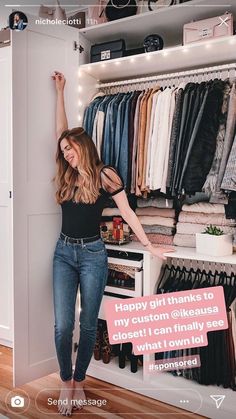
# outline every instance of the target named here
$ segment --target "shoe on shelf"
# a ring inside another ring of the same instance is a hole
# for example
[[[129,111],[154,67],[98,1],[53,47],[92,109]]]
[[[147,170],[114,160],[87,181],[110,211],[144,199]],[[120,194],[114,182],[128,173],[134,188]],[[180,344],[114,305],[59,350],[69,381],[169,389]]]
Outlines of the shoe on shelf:
[[[126,359],[125,348],[125,344],[120,344],[120,349],[118,357],[119,363],[119,368],[123,369],[124,367],[125,369]]]
[[[103,329],[102,338],[102,344],[101,351],[102,359],[105,364],[109,363],[111,358],[112,347],[109,341],[109,338],[107,328],[104,331]]]
[[[131,357],[130,363],[131,367],[131,371],[132,373],[136,373],[138,369],[138,360],[139,356],[138,355],[134,355],[132,352]]]

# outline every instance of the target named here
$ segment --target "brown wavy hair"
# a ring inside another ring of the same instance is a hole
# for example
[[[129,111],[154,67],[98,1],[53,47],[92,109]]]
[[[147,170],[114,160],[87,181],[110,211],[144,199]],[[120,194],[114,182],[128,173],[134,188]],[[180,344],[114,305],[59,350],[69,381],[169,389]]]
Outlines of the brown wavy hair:
[[[76,202],[91,203],[95,203],[100,194],[99,190],[101,186],[100,181],[100,172],[104,164],[100,159],[96,147],[91,138],[82,127],[77,127],[70,130],[66,130],[63,132],[58,140],[56,158],[57,171],[54,180],[57,188],[56,195],[56,200],[58,204],[60,204],[65,201],[72,199]],[[71,167],[64,157],[59,143],[65,138],[66,138],[71,147],[77,152],[75,145],[79,147],[79,166],[75,169]]]

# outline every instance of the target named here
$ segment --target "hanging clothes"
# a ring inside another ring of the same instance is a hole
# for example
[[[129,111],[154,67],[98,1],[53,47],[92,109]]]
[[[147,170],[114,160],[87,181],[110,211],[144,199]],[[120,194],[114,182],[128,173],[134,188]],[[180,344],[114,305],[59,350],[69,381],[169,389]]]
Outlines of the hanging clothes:
[[[191,136],[184,163],[178,188],[179,193],[184,188],[185,191],[190,194],[202,190],[206,177],[209,173],[215,152],[216,144],[216,138],[219,126],[219,117],[222,105],[223,97],[223,92],[225,85],[224,81],[216,80],[209,84],[204,94],[200,109]]]
[[[236,191],[236,136],[235,136],[231,151],[230,152],[224,175],[223,180],[221,184],[221,188],[228,191]]]
[[[216,148],[214,157],[211,168],[208,174],[205,182],[202,189],[206,192],[209,197],[219,191],[219,187],[217,185],[217,178],[219,177],[219,173],[222,161],[223,152],[224,148],[224,144],[226,140],[226,124],[229,130],[229,121],[227,125],[227,119],[229,119],[230,111],[231,104],[230,95],[232,95],[232,88],[229,81],[227,80],[224,91],[221,113],[219,117],[220,124],[216,140]]]
[[[203,347],[183,349],[173,351],[169,351],[155,354],[155,359],[181,358],[190,355],[199,355],[201,364],[200,367],[182,370],[180,369],[170,372],[177,376],[181,375],[188,379],[194,380],[203,385],[217,385],[236,390],[236,339],[234,327],[235,321],[236,283],[236,275],[233,273],[228,277],[225,272],[208,272],[199,269],[195,270],[192,267],[189,271],[185,267],[171,266],[166,265],[163,271],[158,284],[156,292],[158,294],[218,286],[219,285],[223,287],[228,323],[228,329],[207,332],[208,344]]]
[[[142,176],[140,176],[140,188],[142,192],[148,191],[148,188],[146,188],[146,176],[147,160],[148,144],[149,136],[151,121],[151,112],[153,104],[153,100],[155,93],[159,91],[160,90],[160,86],[156,86],[158,87],[151,89],[147,104],[147,117],[145,135],[144,139],[143,152],[142,172]]]
[[[228,191],[235,191],[235,152],[236,90],[235,83],[228,80],[215,79],[198,83],[181,83],[174,87],[163,87],[157,86],[148,89],[101,96],[94,98],[84,112],[83,126],[92,138],[97,148],[99,156],[105,164],[113,166],[123,178],[126,191],[139,197],[147,198],[150,193],[158,191],[173,197],[182,195],[199,193],[205,190],[210,196],[210,202],[224,199],[223,203],[228,203]],[[213,180],[217,179],[216,186]]]

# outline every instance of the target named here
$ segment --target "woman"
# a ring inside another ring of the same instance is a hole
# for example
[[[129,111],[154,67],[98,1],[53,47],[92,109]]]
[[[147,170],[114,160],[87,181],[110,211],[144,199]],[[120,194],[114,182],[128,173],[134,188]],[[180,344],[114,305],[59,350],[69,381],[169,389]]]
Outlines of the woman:
[[[60,413],[64,415],[70,415],[72,410],[71,399],[82,400],[86,399],[83,388],[86,372],[93,353],[96,335],[98,313],[107,279],[108,267],[106,248],[100,236],[99,230],[101,216],[105,201],[108,196],[112,196],[123,218],[130,226],[144,246],[155,256],[166,259],[163,254],[168,251],[172,251],[172,248],[155,248],[149,241],[137,217],[129,205],[122,181],[115,169],[109,166],[105,166],[99,158],[96,148],[92,140],[81,127],[68,130],[68,126],[64,103],[64,93],[65,79],[62,73],[56,72],[52,77],[55,83],[57,93],[56,116],[56,132],[58,141],[56,161],[57,165],[57,173],[55,178],[57,186],[56,198],[62,209],[62,230],[56,246],[53,263],[54,272],[53,277],[54,306],[55,316],[55,342],[62,383],[62,387],[58,404]],[[75,315],[75,308],[78,286],[80,286],[81,303],[80,324],[80,336],[74,373],[72,374],[71,352]]]
[[[24,29],[24,22],[22,18],[20,17],[19,13],[15,13],[14,17],[13,28],[13,29],[22,30]]]

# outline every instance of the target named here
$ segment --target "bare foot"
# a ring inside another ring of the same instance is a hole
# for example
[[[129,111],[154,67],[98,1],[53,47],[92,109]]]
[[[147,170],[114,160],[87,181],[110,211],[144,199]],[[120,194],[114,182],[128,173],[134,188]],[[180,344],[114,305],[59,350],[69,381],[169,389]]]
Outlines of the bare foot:
[[[72,408],[72,404],[71,400],[73,399],[73,380],[68,380],[70,381],[61,381],[61,388],[60,395],[58,401],[58,411],[61,415],[70,416],[71,416]]]
[[[83,408],[83,401],[86,400],[86,396],[83,388],[85,380],[79,382],[74,380],[73,381],[73,385],[74,389],[73,394],[73,404],[72,402],[73,409],[79,409],[79,410]]]

